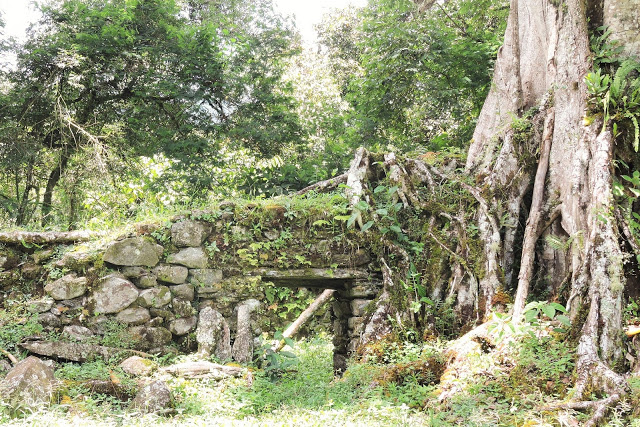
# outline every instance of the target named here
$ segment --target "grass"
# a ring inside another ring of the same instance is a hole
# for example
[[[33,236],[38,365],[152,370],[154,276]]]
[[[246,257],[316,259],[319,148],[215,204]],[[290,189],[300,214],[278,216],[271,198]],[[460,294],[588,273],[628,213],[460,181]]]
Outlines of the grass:
[[[379,366],[363,364],[354,365],[342,378],[334,378],[332,370],[332,348],[329,337],[323,335],[315,339],[300,341],[294,350],[299,359],[296,371],[288,372],[274,382],[256,370],[252,387],[247,387],[246,378],[231,379],[219,382],[173,378],[168,381],[175,397],[177,414],[171,418],[152,415],[137,417],[126,411],[126,404],[108,396],[84,394],[81,389],[62,402],[19,419],[0,419],[0,423],[9,426],[145,426],[151,425],[176,426],[186,425],[201,426],[217,425],[268,426],[329,426],[333,425],[370,426],[430,425],[428,413],[410,408],[401,396],[409,390],[423,394],[434,389],[432,386],[413,386],[391,390],[371,384]],[[74,379],[85,378],[81,368],[105,376],[105,368],[92,363],[83,368],[63,366],[58,370]]]
[[[459,391],[444,402],[438,400],[438,385],[426,380],[416,370],[415,375],[405,369],[435,356],[444,344],[427,345],[387,346],[388,356],[384,362],[376,358],[352,364],[341,379],[332,374],[332,346],[327,335],[322,334],[316,338],[299,341],[293,350],[300,359],[295,371],[290,371],[273,380],[259,370],[253,370],[253,383],[249,387],[246,377],[226,380],[218,382],[165,377],[174,394],[176,414],[170,417],[151,415],[137,416],[127,410],[128,403],[109,396],[88,393],[82,387],[68,389],[58,404],[18,419],[0,418],[0,424],[10,426],[180,426],[184,425],[203,426],[215,425],[234,426],[521,426],[579,425],[588,419],[588,414],[570,410],[549,412],[539,409],[547,404],[564,400],[571,394],[567,386],[573,374],[572,347],[548,335],[516,342],[506,351],[494,353],[479,353],[469,358],[468,375],[459,377]],[[81,364],[61,364],[55,375],[62,380],[70,381],[89,378],[105,378],[114,373],[124,381],[131,381],[113,366],[102,366],[100,362]],[[630,425],[640,426],[637,409],[640,398],[640,379],[631,378],[631,395],[610,413],[606,426]]]

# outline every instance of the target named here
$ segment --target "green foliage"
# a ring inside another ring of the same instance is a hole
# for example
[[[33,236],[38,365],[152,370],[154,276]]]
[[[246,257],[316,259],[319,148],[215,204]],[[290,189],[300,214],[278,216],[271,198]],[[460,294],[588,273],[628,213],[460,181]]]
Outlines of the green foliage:
[[[567,313],[566,308],[561,304],[553,302],[549,303],[545,301],[535,301],[527,304],[523,311],[525,321],[534,326],[539,326],[539,317],[545,318],[549,321],[556,320],[566,327],[570,327],[571,323],[568,317],[563,313]],[[564,333],[566,331],[561,328],[554,328],[558,332]]]
[[[588,103],[592,113],[602,112],[604,116],[603,129],[612,122],[614,136],[630,140],[633,149],[637,152],[640,146],[640,126],[638,121],[640,117],[640,62],[632,58],[624,58],[620,56],[621,48],[609,40],[610,31],[604,27],[599,27],[591,40],[591,46],[594,57],[594,71],[589,73],[585,79],[590,96]]]
[[[626,306],[624,307],[623,312],[623,319],[626,324],[636,324],[640,323],[640,299],[630,299]]]
[[[532,392],[533,386],[544,392],[561,394],[565,393],[572,382],[572,378],[575,365],[575,349],[566,342],[550,336],[534,337],[523,340],[516,361],[516,365],[509,375],[509,380],[516,390]]]
[[[320,41],[328,50],[334,71],[343,87],[343,92],[354,110],[346,116],[354,128],[347,138],[370,147],[382,147],[390,144],[401,149],[414,149],[420,146],[434,151],[449,145],[465,146],[469,139],[490,84],[490,71],[503,35],[508,8],[504,2],[491,0],[433,3],[424,11],[418,3],[407,1],[376,0],[359,13],[352,9],[326,17],[320,28]]]
[[[131,349],[136,346],[136,342],[129,332],[127,324],[121,323],[113,319],[109,319],[100,325],[103,333],[99,336],[96,336],[94,340],[96,344],[110,347],[126,349]]]
[[[175,183],[169,186],[192,199],[200,198],[218,182],[210,168],[226,164],[229,153],[244,146],[260,157],[270,157],[297,142],[301,134],[290,86],[282,82],[286,58],[296,52],[293,34],[286,21],[272,10],[269,1],[244,3],[226,0],[215,6],[206,1],[194,0],[184,4],[171,0],[136,1],[124,0],[67,0],[42,6],[44,18],[27,42],[17,50],[18,60],[17,68],[2,75],[0,122],[0,160],[4,166],[2,178],[16,185],[2,188],[3,204],[18,224],[25,224],[39,216],[69,220],[71,226],[83,208],[83,201],[90,195],[106,201],[86,183],[109,188],[109,180],[95,181],[108,173],[126,180],[110,186],[131,205],[147,197],[144,190],[163,193],[166,181]],[[55,211],[52,201],[59,183],[65,189],[56,193],[68,211]]]
[[[26,313],[14,306],[10,310],[0,309],[0,348],[13,353],[22,351],[17,345],[26,338],[32,336],[40,335],[43,331],[42,325],[38,323],[36,314]]]
[[[281,331],[276,331],[274,335],[274,341],[267,340],[254,350],[254,354],[258,365],[271,380],[275,380],[279,378],[287,372],[291,371],[299,362],[296,355],[292,352],[283,350],[276,352],[273,348],[273,342],[284,340],[285,344],[293,348],[295,342],[290,338],[285,338]]]

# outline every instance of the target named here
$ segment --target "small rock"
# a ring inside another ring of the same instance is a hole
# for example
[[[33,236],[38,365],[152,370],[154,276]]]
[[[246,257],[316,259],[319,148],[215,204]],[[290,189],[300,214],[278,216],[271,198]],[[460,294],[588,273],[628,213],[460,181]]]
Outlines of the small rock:
[[[171,293],[177,298],[188,301],[193,301],[195,297],[195,293],[194,286],[190,284],[183,284],[172,286],[170,288]]]
[[[366,313],[365,309],[369,304],[372,300],[364,299],[353,299],[350,304],[353,316],[360,317],[364,316]]]
[[[137,283],[139,287],[145,289],[152,288],[156,286],[157,286],[157,279],[155,275],[151,274],[145,274],[139,278]]]
[[[71,325],[63,327],[63,333],[77,340],[82,341],[86,339],[94,336],[94,333],[89,329],[85,327],[78,325]]]
[[[65,276],[45,286],[45,291],[53,298],[57,300],[62,300],[71,299],[83,295],[87,289],[87,281],[86,277],[79,277],[74,273]]]
[[[209,260],[207,255],[202,247],[191,247],[180,250],[179,252],[172,254],[167,257],[167,263],[178,264],[191,268],[202,269],[206,268]]]
[[[2,252],[4,253],[0,253],[0,269],[3,269],[8,270],[13,268],[19,263],[20,259],[17,255],[11,252]]]
[[[264,235],[267,239],[272,241],[278,239],[280,236],[280,232],[277,230],[265,230],[263,233]]]
[[[382,288],[382,284],[374,282],[367,282],[363,283],[359,282],[351,286],[348,290],[348,296],[355,298],[374,298],[379,292]]]
[[[172,297],[168,287],[166,286],[159,286],[141,291],[137,300],[138,304],[143,307],[149,307],[160,308],[165,306],[171,302]]]
[[[139,356],[131,356],[120,363],[119,367],[126,373],[133,376],[147,376],[157,369],[157,364],[151,360],[143,358]]]
[[[34,263],[28,263],[23,265],[21,269],[22,277],[25,279],[33,280],[42,275],[44,271],[43,267]]]
[[[3,401],[16,413],[24,412],[28,412],[49,404],[52,396],[54,380],[54,373],[52,369],[46,365],[38,358],[33,356],[29,356],[17,364],[10,370],[5,379],[0,382],[0,395]]]
[[[211,230],[210,226],[198,221],[190,220],[184,220],[173,224],[171,228],[171,239],[173,244],[178,247],[197,247],[202,244]]]
[[[130,334],[137,343],[137,347],[143,350],[149,350],[155,348],[161,347],[172,341],[172,334],[168,329],[161,327],[156,327],[136,326],[129,329]]]
[[[33,259],[36,264],[41,264],[53,257],[54,253],[55,253],[53,249],[47,249],[35,252],[32,256]]]
[[[64,268],[75,271],[79,271],[83,270],[97,258],[96,254],[87,253],[79,252],[69,252],[64,255],[60,260],[55,263],[56,267],[60,268]]]
[[[181,284],[185,282],[187,278],[189,272],[187,268],[183,266],[167,265],[158,265],[153,271],[156,276],[158,280],[168,283],[173,284]]]
[[[61,321],[60,320],[57,316],[50,312],[45,312],[47,313],[42,313],[38,315],[38,323],[39,323],[44,326],[57,327],[61,325]]]
[[[223,275],[222,270],[208,269],[192,269],[189,273],[189,283],[197,286],[208,287],[212,286],[217,283],[221,282],[223,279]]]
[[[358,335],[359,333],[362,329],[364,321],[364,317],[352,317],[348,319],[348,328],[353,331],[353,334]]]
[[[341,318],[347,317],[351,315],[351,312],[350,307],[348,302],[340,300],[334,300],[332,304],[332,308],[333,312],[336,317]]]
[[[126,266],[121,269],[122,274],[126,277],[132,279],[140,278],[142,276],[149,273],[149,271],[142,267],[138,266]]]
[[[173,320],[176,316],[171,311],[167,309],[157,308],[150,308],[150,313],[153,318],[159,318],[163,319],[167,321]]]
[[[107,314],[116,313],[126,308],[138,299],[139,291],[132,283],[125,279],[116,275],[109,275],[100,280],[91,296],[90,300],[94,305],[94,312]]]
[[[172,302],[172,310],[174,314],[178,317],[187,317],[191,316],[195,314],[195,310],[189,301],[186,301],[178,298],[174,298]]]
[[[104,261],[108,262],[115,265],[126,266],[141,266],[154,267],[159,261],[159,255],[162,254],[162,247],[147,240],[141,237],[134,237],[115,242],[107,249],[103,257]]]
[[[179,336],[185,335],[195,329],[198,320],[196,316],[190,316],[192,317],[179,318],[174,320],[170,322],[169,326],[169,330],[170,330],[172,334]]]
[[[27,303],[27,310],[32,313],[43,313],[49,311],[53,307],[54,301],[51,297],[43,297],[36,300],[32,300]]]
[[[141,307],[134,307],[132,308],[128,308],[120,312],[116,316],[116,321],[132,325],[141,325],[149,321],[151,317],[148,309]]]
[[[10,371],[12,367],[11,363],[7,360],[3,359],[0,359],[0,372],[6,372]]]
[[[157,327],[162,326],[164,322],[164,318],[160,317],[154,317],[148,322],[148,326],[151,327]]]
[[[135,410],[141,413],[149,413],[164,412],[172,407],[172,397],[170,389],[164,381],[157,381],[143,387],[134,398],[130,405],[130,409]]]

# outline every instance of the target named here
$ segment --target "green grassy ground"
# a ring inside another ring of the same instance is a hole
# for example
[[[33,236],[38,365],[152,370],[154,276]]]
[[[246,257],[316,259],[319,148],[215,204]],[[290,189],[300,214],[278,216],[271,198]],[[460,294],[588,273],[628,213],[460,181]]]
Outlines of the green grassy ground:
[[[204,380],[167,379],[174,394],[176,414],[164,417],[154,415],[138,416],[127,411],[127,402],[72,387],[59,397],[60,403],[16,419],[4,417],[0,424],[15,426],[210,426],[214,425],[235,426],[551,426],[579,426],[589,415],[570,410],[549,412],[540,409],[544,404],[562,399],[570,392],[572,370],[571,357],[561,358],[568,351],[550,338],[541,341],[536,345],[531,342],[513,349],[511,360],[484,353],[469,364],[469,376],[461,380],[461,391],[444,403],[437,400],[438,386],[413,363],[429,359],[443,347],[440,343],[425,346],[389,344],[381,348],[379,359],[363,363],[353,363],[341,379],[333,376],[332,369],[332,347],[329,336],[322,335],[312,339],[299,341],[293,350],[299,359],[296,368],[277,378],[270,378],[258,369],[253,371],[250,387],[246,377],[217,382]],[[57,376],[62,380],[106,377],[114,372],[124,381],[134,381],[113,368],[98,362],[80,365],[64,364],[58,365]],[[610,413],[607,423],[610,427],[626,425],[640,426],[640,422],[633,415],[636,397],[625,401]],[[632,396],[640,393],[640,381],[634,381]]]

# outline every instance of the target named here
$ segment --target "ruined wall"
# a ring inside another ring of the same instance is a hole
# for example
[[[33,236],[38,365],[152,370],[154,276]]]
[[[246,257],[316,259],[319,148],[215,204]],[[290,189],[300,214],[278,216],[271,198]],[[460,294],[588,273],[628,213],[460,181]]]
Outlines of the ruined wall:
[[[77,245],[7,245],[0,250],[0,278],[4,301],[16,300],[30,294],[26,304],[47,331],[63,332],[63,337],[80,341],[105,333],[105,325],[116,323],[126,325],[128,334],[139,350],[164,353],[178,346],[184,351],[195,350],[244,363],[252,359],[254,339],[264,333],[282,329],[323,289],[336,289],[334,301],[327,312],[316,317],[316,322],[334,334],[336,364],[341,365],[358,344],[358,339],[369,304],[381,288],[379,276],[364,243],[332,222],[317,218],[314,213],[289,211],[283,206],[236,205],[228,203],[211,212],[196,212],[174,218],[169,224],[137,225],[136,230],[110,241]],[[37,352],[37,344],[27,343],[25,347]]]

